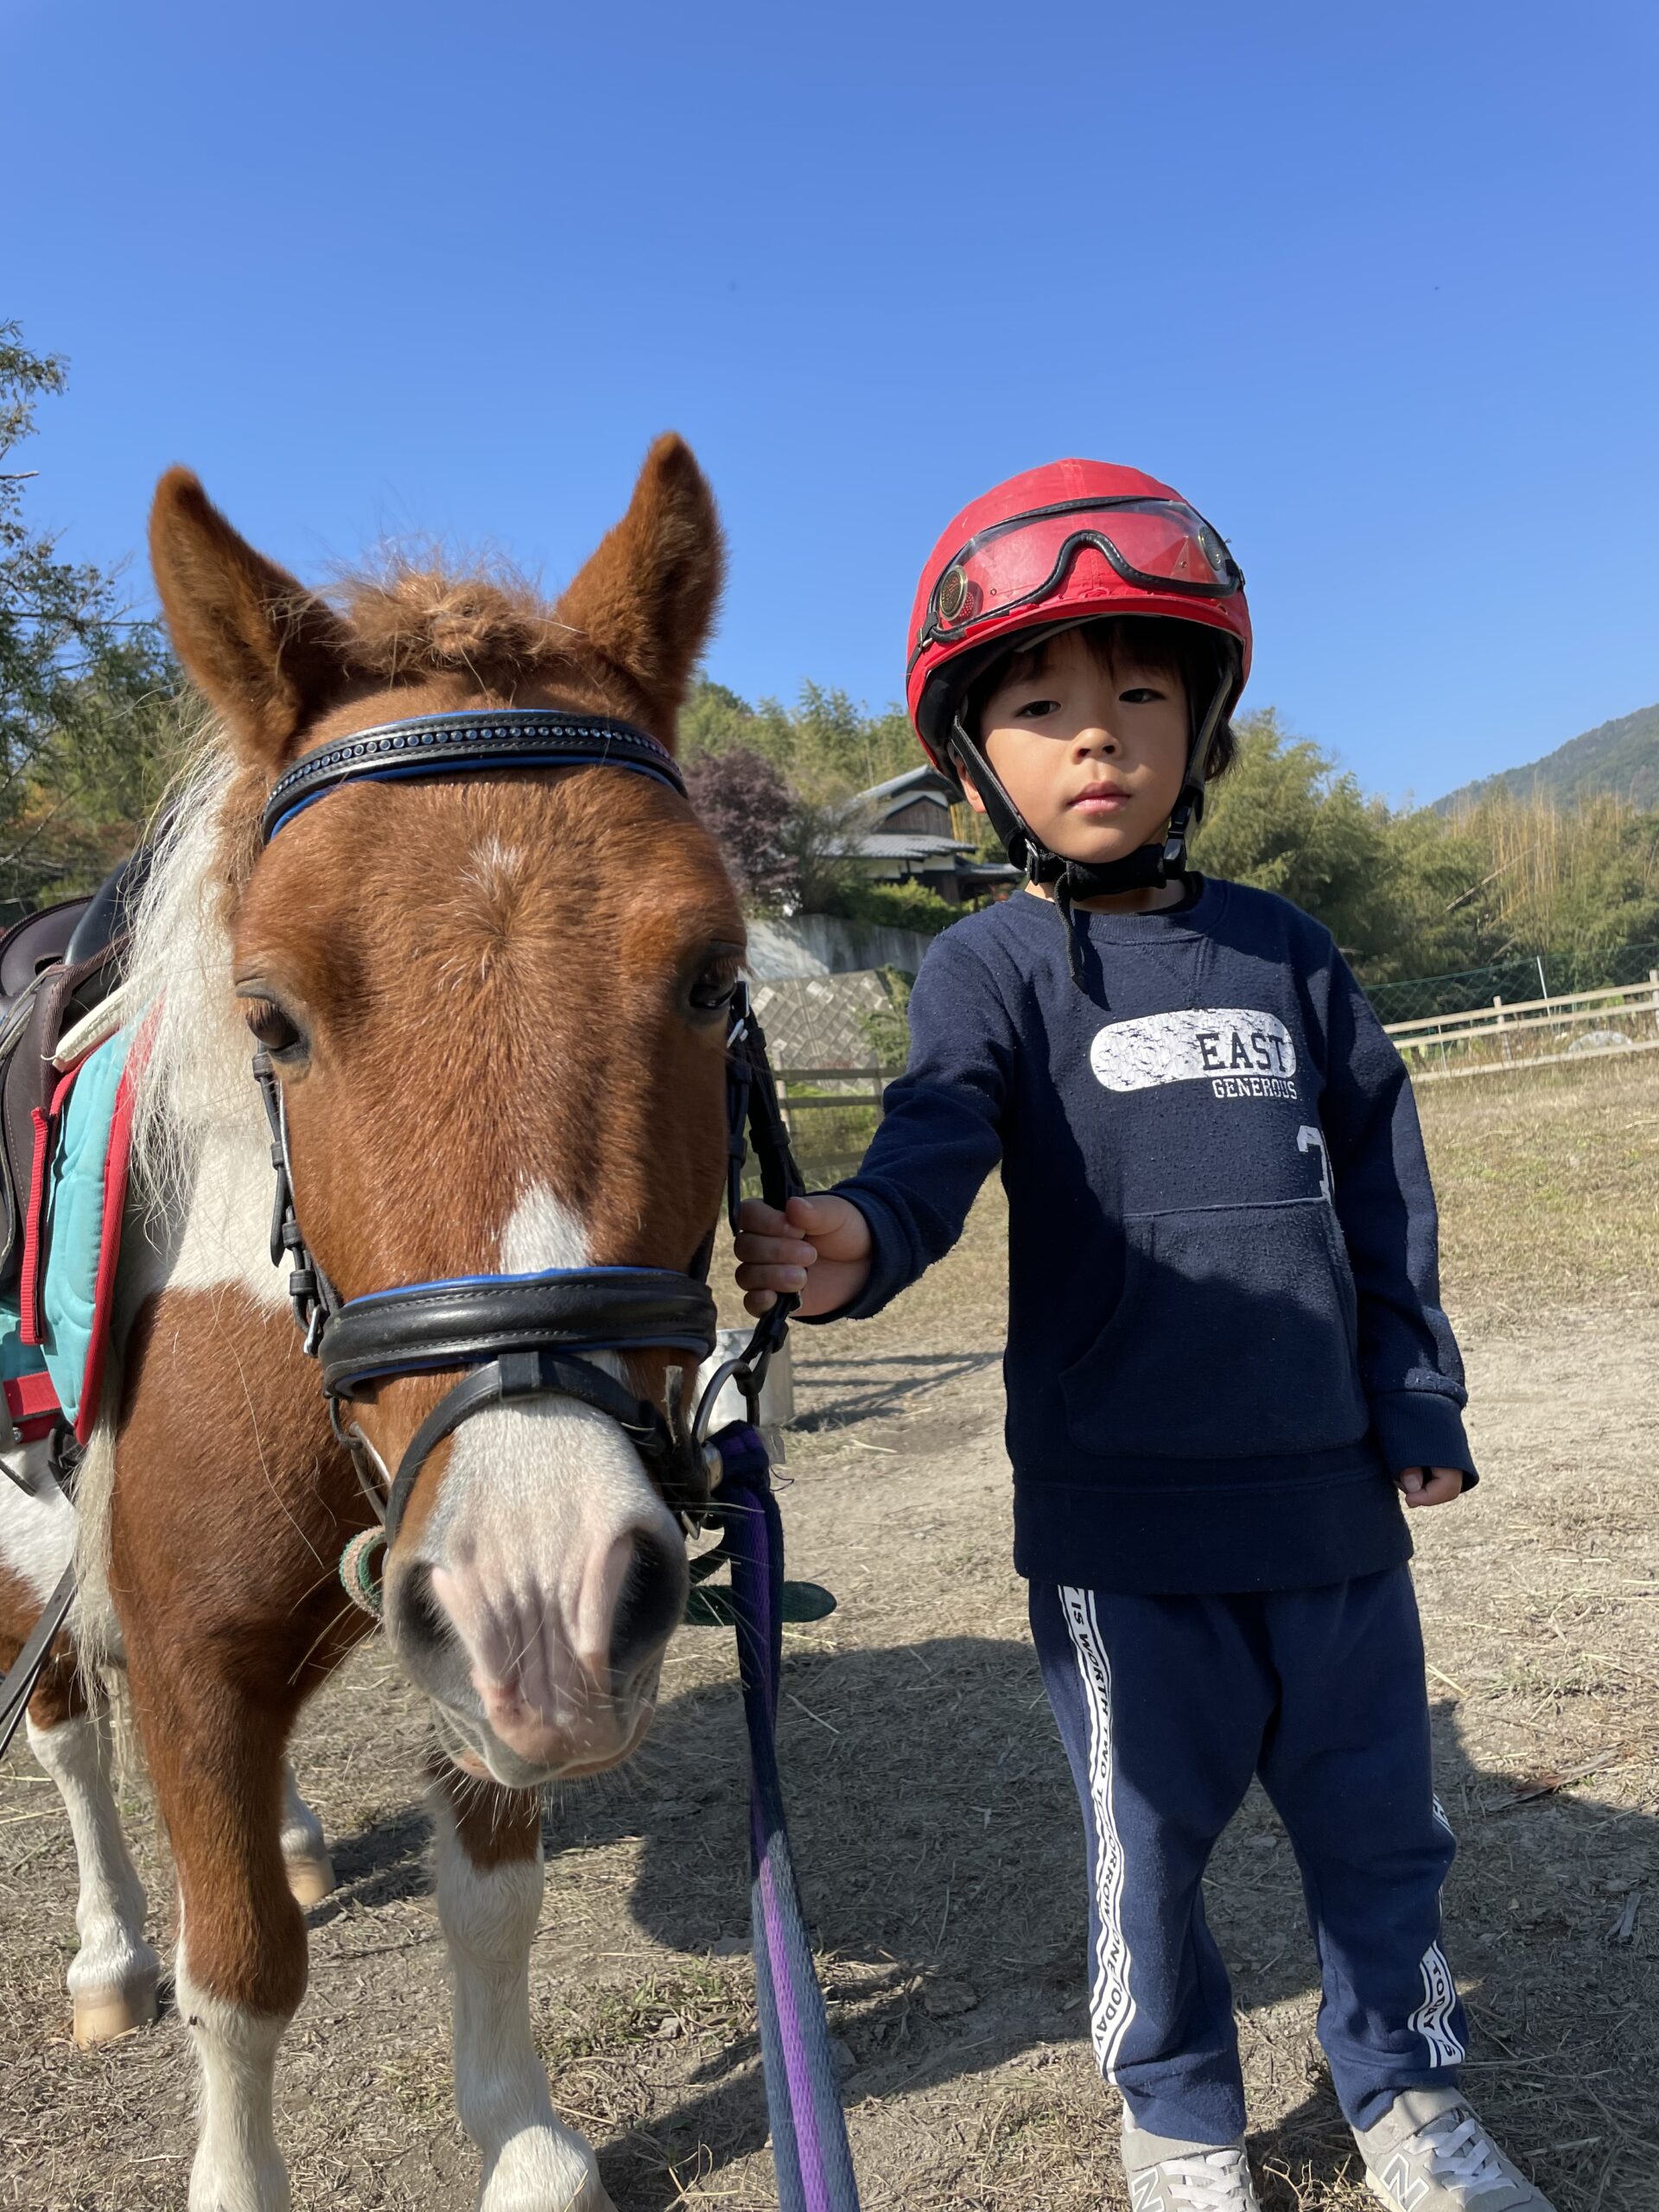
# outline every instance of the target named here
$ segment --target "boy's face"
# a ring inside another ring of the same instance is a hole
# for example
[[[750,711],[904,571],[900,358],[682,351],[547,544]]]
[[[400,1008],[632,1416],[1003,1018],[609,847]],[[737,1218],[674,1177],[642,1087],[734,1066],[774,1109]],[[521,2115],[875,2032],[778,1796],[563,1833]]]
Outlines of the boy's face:
[[[980,742],[1014,804],[1041,842],[1065,858],[1096,863],[1115,861],[1160,838],[1180,791],[1191,738],[1185,685],[1178,675],[1140,667],[1126,653],[1100,658],[1077,629],[1061,632],[1039,647],[1032,673],[1008,677],[984,703],[980,718]],[[983,813],[983,800],[964,777],[969,803]]]

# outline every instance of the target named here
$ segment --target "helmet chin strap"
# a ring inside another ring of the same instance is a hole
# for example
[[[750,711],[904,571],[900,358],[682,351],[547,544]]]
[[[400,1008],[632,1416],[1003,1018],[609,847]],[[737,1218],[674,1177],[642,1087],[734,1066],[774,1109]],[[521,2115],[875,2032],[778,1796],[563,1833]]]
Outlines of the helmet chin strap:
[[[959,715],[953,718],[950,745],[971,778],[988,818],[1014,865],[1024,869],[1032,883],[1049,886],[1066,925],[1069,964],[1074,982],[1084,988],[1080,936],[1071,912],[1077,901],[1141,889],[1160,887],[1185,873],[1188,830],[1202,817],[1205,771],[1213,740],[1233,687],[1232,672],[1224,671],[1190,745],[1182,784],[1161,842],[1146,844],[1114,861],[1086,862],[1057,854],[1041,842],[1025,820],[992,766],[984,747],[967,729]]]

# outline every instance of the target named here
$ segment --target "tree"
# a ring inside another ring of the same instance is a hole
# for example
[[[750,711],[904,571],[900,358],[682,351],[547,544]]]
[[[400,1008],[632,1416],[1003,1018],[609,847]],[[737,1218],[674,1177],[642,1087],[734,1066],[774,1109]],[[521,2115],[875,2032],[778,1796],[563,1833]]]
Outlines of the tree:
[[[29,352],[16,323],[0,324],[0,915],[12,917],[48,899],[90,887],[132,843],[160,789],[175,742],[174,704],[181,679],[156,624],[131,618],[120,602],[115,577],[94,566],[61,560],[54,537],[32,529],[24,516],[24,489],[36,473],[6,465],[33,429],[35,405],[66,388],[65,364]]]
[[[1193,852],[1205,869],[1281,893],[1328,925],[1366,983],[1450,975],[1542,954],[1561,976],[1580,972],[1599,979],[1608,955],[1619,947],[1659,940],[1659,815],[1605,795],[1567,809],[1497,791],[1450,817],[1431,808],[1394,812],[1341,772],[1316,743],[1290,736],[1270,709],[1243,721],[1236,766],[1211,790]]]
[[[747,727],[754,719],[754,709],[730,689],[704,678],[698,678],[681,710],[678,721],[677,753],[685,764],[705,753],[714,753],[747,741]]]
[[[792,790],[812,804],[832,805],[918,763],[920,756],[906,716],[896,705],[874,716],[855,704],[846,692],[804,682],[795,709],[767,698],[753,707],[727,688],[705,679],[696,685],[679,718],[680,751],[685,760],[739,746],[766,759],[785,776]]]
[[[1278,892],[1325,922],[1344,949],[1371,959],[1392,950],[1395,931],[1389,893],[1395,863],[1388,812],[1381,802],[1365,798],[1352,774],[1340,773],[1316,743],[1286,732],[1270,709],[1237,724],[1238,750],[1232,769],[1208,793],[1204,822],[1194,837],[1194,857],[1207,871]]]
[[[731,745],[722,750],[702,752],[692,756],[683,771],[690,800],[718,842],[746,901],[762,908],[790,903],[798,887],[798,858],[791,849],[789,833],[795,801],[784,776],[772,763],[743,745]]]
[[[1563,979],[1579,968],[1599,982],[1606,956],[1622,946],[1659,941],[1659,812],[1640,809],[1610,793],[1589,794],[1571,805],[1557,805],[1541,795],[1516,797],[1501,789],[1450,817],[1447,844],[1460,855],[1461,881],[1454,895],[1458,917],[1483,963],[1500,961],[1516,955],[1545,955]]]

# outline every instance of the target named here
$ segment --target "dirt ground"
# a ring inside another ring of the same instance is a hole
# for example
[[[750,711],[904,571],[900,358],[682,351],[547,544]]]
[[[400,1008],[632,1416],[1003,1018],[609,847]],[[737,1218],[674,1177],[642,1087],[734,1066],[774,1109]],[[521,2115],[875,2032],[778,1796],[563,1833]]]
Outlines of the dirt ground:
[[[1442,1796],[1463,1847],[1447,1894],[1448,1946],[1475,2024],[1469,2084],[1495,2128],[1565,2212],[1659,2212],[1659,1071],[1649,1064],[1425,1090],[1446,1221],[1447,1300],[1466,1344],[1482,1490],[1417,1523]],[[1025,1631],[1023,1590],[1010,1570],[1007,1474],[1000,1441],[1001,1214],[988,1199],[958,1254],[878,1322],[803,1337],[785,1507],[793,1573],[831,1584],[840,1611],[790,1637],[781,1753],[804,1886],[821,1944],[866,2207],[1079,2212],[1126,2202],[1114,2158],[1118,2107],[1093,2074],[1085,2033],[1080,1839],[1072,1797]],[[549,1891],[532,1963],[534,2017],[560,2108],[590,2135],[621,2212],[772,2206],[747,1961],[743,1739],[727,1637],[689,1628],[671,1650],[657,1729],[633,1769],[557,1796],[547,1813]],[[477,2165],[452,2113],[443,1971],[416,1794],[423,1717],[373,1645],[307,1716],[296,1764],[332,1838],[340,1890],[312,1914],[311,1987],[283,2050],[277,2097],[298,2207],[448,2209],[473,2202]],[[73,1859],[54,1794],[24,1753],[0,1773],[0,2206],[35,2212],[143,2212],[182,2205],[191,2136],[188,2053],[178,2018],[95,2055],[71,2048],[61,1975],[73,1947]],[[1290,1853],[1266,1803],[1254,1796],[1215,1859],[1209,1908],[1234,1973],[1263,2206],[1337,2212],[1369,2203],[1312,2036],[1313,1966]],[[130,1817],[160,1940],[170,1885],[141,1787]]]

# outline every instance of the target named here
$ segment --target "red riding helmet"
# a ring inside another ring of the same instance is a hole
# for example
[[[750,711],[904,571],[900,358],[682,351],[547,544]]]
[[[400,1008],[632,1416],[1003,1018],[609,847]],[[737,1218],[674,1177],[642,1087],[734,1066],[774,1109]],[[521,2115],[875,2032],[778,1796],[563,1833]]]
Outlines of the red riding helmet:
[[[985,648],[1018,632],[1112,615],[1158,616],[1201,624],[1224,632],[1237,647],[1237,677],[1222,713],[1230,714],[1249,676],[1252,632],[1242,575],[1222,538],[1173,489],[1132,468],[1071,458],[1026,472],[1001,483],[963,510],[942,535],[923,569],[910,624],[906,688],[909,712],[923,746],[937,766],[944,766],[952,720],[966,685],[991,657]]]

